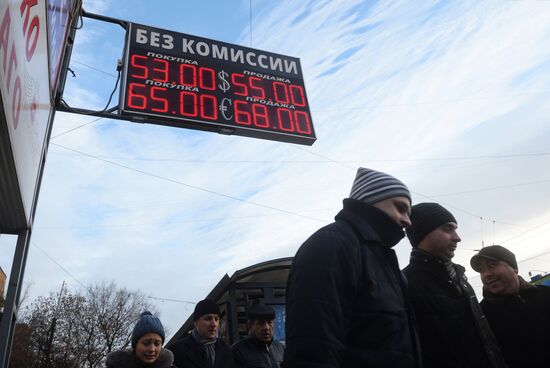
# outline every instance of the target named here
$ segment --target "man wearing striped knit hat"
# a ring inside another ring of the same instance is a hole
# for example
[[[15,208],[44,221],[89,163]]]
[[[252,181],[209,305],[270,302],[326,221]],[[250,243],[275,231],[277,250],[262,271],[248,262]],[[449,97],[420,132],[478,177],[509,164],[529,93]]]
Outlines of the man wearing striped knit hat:
[[[411,198],[409,190],[402,182],[387,174],[364,168],[359,168],[349,198],[344,199],[343,208],[337,215],[334,222],[315,232],[300,248],[294,258],[288,281],[286,295],[286,348],[282,368],[342,367],[349,368],[421,367],[419,350],[409,305],[406,285],[393,248],[405,235],[403,228],[411,225],[410,218]]]

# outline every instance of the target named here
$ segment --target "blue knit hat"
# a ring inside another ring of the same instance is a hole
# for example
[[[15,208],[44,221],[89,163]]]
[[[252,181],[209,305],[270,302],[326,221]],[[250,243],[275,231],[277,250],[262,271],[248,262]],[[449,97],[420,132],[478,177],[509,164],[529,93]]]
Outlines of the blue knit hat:
[[[360,167],[357,172],[357,174],[353,184],[349,198],[359,200],[371,205],[386,199],[400,196],[405,197],[411,200],[411,196],[407,187],[399,180],[387,174],[370,169]]]
[[[165,339],[165,334],[164,329],[160,321],[157,317],[153,316],[151,312],[145,310],[140,316],[139,320],[134,327],[132,334],[131,341],[132,348],[135,349],[137,343],[141,337],[148,333],[157,333],[161,338],[163,344]]]

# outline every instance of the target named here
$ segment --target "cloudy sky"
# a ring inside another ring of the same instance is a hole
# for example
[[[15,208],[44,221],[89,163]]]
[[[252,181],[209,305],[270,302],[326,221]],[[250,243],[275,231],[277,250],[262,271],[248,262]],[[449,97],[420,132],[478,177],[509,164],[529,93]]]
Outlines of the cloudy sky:
[[[469,259],[482,245],[501,244],[510,248],[518,257],[521,275],[550,269],[550,1],[420,1],[308,0],[94,1],[82,0],[85,11],[300,58],[317,138],[312,147],[63,113],[56,114],[25,276],[31,298],[58,290],[63,280],[76,291],[84,284],[113,280],[120,286],[137,289],[152,297],[167,328],[174,333],[190,314],[194,303],[204,297],[225,274],[273,258],[292,256],[303,241],[318,228],[332,221],[349,191],[358,166],[389,172],[407,184],[413,193],[413,202],[437,201],[456,214],[462,239],[454,261],[467,267],[470,280],[479,293],[480,279],[469,267]],[[70,66],[76,77],[69,76],[64,98],[70,106],[102,110],[116,82],[116,64],[122,53],[124,34],[122,27],[85,18],[82,29],[78,31]],[[1,235],[0,265],[9,275],[16,238]],[[406,239],[395,247],[402,267],[407,265],[410,246]]]

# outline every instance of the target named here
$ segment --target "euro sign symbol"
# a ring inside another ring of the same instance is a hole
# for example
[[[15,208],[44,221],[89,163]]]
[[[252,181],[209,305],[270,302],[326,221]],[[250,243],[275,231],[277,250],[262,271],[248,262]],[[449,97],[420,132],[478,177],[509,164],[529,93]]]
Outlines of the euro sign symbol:
[[[227,79],[229,76],[230,75],[223,70],[218,73],[218,77],[220,81],[219,86],[219,87],[223,92],[227,92],[230,88],[231,86],[228,80]]]
[[[225,119],[229,121],[230,120],[234,117],[233,116],[228,110],[232,104],[232,100],[228,98],[223,98],[220,105],[219,104],[219,109],[222,115]]]

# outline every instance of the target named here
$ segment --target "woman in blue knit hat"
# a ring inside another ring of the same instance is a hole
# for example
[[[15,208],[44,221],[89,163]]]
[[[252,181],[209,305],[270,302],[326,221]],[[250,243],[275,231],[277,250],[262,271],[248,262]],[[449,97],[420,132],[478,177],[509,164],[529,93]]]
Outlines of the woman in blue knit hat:
[[[162,348],[165,337],[165,333],[162,325],[159,319],[151,314],[148,310],[141,314],[139,319],[134,327],[132,334],[131,343],[132,349],[115,351],[108,354],[106,361],[106,368],[167,368],[174,367],[173,362],[174,358],[172,352]]]

